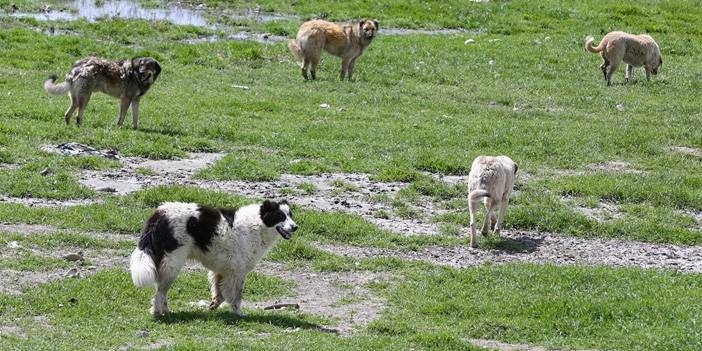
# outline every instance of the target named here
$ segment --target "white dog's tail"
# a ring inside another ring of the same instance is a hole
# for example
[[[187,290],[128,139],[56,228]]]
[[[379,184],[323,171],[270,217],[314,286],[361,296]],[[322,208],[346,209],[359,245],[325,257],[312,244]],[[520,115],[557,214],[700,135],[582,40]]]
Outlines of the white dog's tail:
[[[483,189],[477,189],[475,190],[470,192],[468,198],[472,201],[484,197],[490,197],[490,195],[488,191]]]
[[[593,43],[594,39],[592,36],[587,36],[586,39],[585,46],[586,50],[592,53],[598,53],[602,51],[604,49],[605,43],[604,41],[600,42],[600,43],[597,47],[593,47]]]
[[[296,56],[298,60],[302,61],[304,56],[303,55],[302,51],[296,39],[293,39],[288,41],[288,47],[291,53]]]
[[[71,83],[69,81],[65,81],[59,84],[54,83],[58,77],[55,75],[51,75],[46,79],[44,83],[44,87],[47,92],[52,95],[62,95],[67,94],[71,87]]]
[[[134,284],[138,287],[153,287],[156,283],[156,273],[157,275],[155,264],[150,255],[136,247],[131,256],[130,265],[131,276]]]

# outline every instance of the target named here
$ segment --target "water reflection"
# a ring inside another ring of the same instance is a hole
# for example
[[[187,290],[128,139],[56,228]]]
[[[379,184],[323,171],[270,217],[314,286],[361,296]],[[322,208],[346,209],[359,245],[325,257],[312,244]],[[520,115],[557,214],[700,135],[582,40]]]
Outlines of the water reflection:
[[[96,6],[96,0],[76,0],[71,4],[78,12],[61,11],[48,9],[47,11],[40,13],[27,13],[15,12],[10,15],[14,17],[27,17],[34,18],[38,20],[62,20],[69,21],[83,19],[93,22],[101,18],[110,18],[141,19],[151,21],[166,21],[180,25],[190,25],[202,27],[207,27],[208,25],[206,20],[199,11],[191,9],[178,7],[170,7],[165,9],[157,8],[143,8],[140,4],[130,1],[106,1]]]

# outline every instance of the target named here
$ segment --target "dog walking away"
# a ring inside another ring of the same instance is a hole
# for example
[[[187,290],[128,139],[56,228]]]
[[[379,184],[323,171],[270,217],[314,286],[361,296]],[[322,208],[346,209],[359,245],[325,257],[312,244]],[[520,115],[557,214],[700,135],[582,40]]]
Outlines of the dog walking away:
[[[470,233],[470,247],[477,247],[475,216],[479,200],[483,198],[486,211],[485,219],[482,229],[482,234],[487,235],[489,229],[492,225],[494,229],[494,234],[499,235],[501,229],[518,168],[517,164],[512,161],[508,156],[479,156],[473,161],[469,175],[469,197]],[[496,208],[499,211],[496,219],[494,212]]]
[[[342,59],[342,65],[340,75],[342,81],[345,77],[351,80],[356,59],[361,56],[364,51],[370,44],[374,38],[379,28],[378,21],[364,20],[349,24],[338,24],[322,20],[312,20],[304,23],[300,27],[295,40],[290,40],[288,44],[290,50],[301,62],[301,69],[302,75],[307,81],[309,68],[312,80],[316,79],[316,72],[323,50]]]
[[[137,287],[156,286],[156,292],[152,302],[151,313],[155,316],[160,316],[169,312],[166,294],[188,258],[194,259],[200,262],[209,270],[208,277],[212,299],[209,307],[212,311],[225,301],[229,303],[234,313],[241,316],[242,293],[247,275],[264,255],[280,237],[289,240],[298,227],[294,221],[290,206],[286,201],[276,202],[267,200],[260,204],[254,204],[235,209],[212,208],[192,203],[169,202],[160,205],[146,222],[141,233],[137,248],[132,252],[130,266],[132,280]]]
[[[625,76],[627,83],[631,77],[634,67],[644,67],[646,75],[646,79],[650,80],[651,74],[657,75],[663,62],[659,47],[652,37],[646,34],[635,35],[619,31],[614,31],[605,35],[599,44],[594,48],[593,43],[594,39],[591,35],[586,38],[585,47],[587,51],[594,53],[600,53],[603,59],[603,63],[600,67],[608,85],[610,85],[612,76],[622,62],[626,63],[626,74]]]
[[[132,126],[136,130],[138,122],[138,109],[141,98],[156,80],[161,72],[161,67],[157,61],[149,57],[137,57],[130,60],[112,61],[95,57],[89,57],[76,62],[68,73],[64,82],[56,84],[57,75],[51,75],[44,83],[45,90],[52,95],[62,95],[68,93],[71,103],[64,116],[66,124],[70,124],[70,119],[76,109],[78,110],[76,119],[77,125],[81,126],[85,109],[93,92],[100,91],[106,94],[120,99],[119,110],[118,127],[122,126],[129,107],[131,106],[132,120]]]

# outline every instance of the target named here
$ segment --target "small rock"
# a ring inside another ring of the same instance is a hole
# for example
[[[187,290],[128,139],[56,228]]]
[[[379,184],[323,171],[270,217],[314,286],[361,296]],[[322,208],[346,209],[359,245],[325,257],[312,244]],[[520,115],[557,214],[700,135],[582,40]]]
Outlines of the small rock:
[[[17,241],[11,241],[7,243],[7,247],[11,249],[16,249],[21,247]]]
[[[43,169],[38,173],[42,176],[45,176],[51,173],[51,171],[47,168],[45,168]]]
[[[79,278],[80,276],[80,274],[77,268],[73,267],[75,268],[72,268],[67,272],[64,274],[66,277],[73,278]]]
[[[626,110],[625,109],[623,104],[617,104],[616,106],[617,110],[622,111]]]
[[[326,109],[330,107],[329,104],[323,103],[319,105],[320,107]]]
[[[136,332],[136,336],[140,338],[145,338],[150,336],[150,332],[147,330],[140,330]]]
[[[84,260],[82,251],[77,252],[79,253],[72,253],[64,255],[62,258],[68,261],[74,262],[75,261],[80,261]]]
[[[197,301],[188,303],[190,304],[188,305],[192,306],[200,308],[206,308],[210,305],[210,301],[204,300],[199,300]]]
[[[475,40],[471,38],[469,39],[468,39],[463,43],[467,45],[468,44],[474,43],[475,41]]]

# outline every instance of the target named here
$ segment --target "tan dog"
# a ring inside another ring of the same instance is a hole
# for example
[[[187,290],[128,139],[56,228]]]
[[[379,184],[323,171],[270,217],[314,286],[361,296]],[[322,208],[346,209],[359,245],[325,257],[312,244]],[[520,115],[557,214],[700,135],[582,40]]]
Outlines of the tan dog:
[[[316,72],[323,50],[342,59],[342,65],[340,76],[342,80],[346,77],[350,80],[352,76],[356,59],[360,56],[376,35],[379,26],[377,21],[363,20],[352,24],[342,25],[322,20],[311,20],[302,24],[295,40],[290,40],[288,46],[290,50],[301,61],[301,70],[304,80],[308,79],[308,68],[310,69],[312,80],[316,79]]]
[[[487,235],[490,225],[494,226],[494,234],[499,235],[510,196],[514,183],[518,167],[508,156],[479,156],[473,161],[469,175],[469,201],[470,229],[471,233],[470,242],[471,247],[477,247],[476,236],[475,214],[477,210],[478,201],[483,197],[486,210],[485,220],[482,229],[482,234]],[[496,219],[493,211],[496,206],[500,209]]]
[[[607,34],[602,40],[597,47],[593,47],[594,38],[591,36],[587,36],[585,46],[587,51],[594,53],[600,53],[604,61],[600,67],[606,80],[608,85],[610,85],[612,76],[622,61],[626,63],[626,82],[630,78],[634,67],[644,66],[647,80],[650,80],[651,74],[656,76],[663,62],[659,47],[652,37],[646,34],[635,35],[619,31],[614,31]]]
[[[140,57],[116,62],[95,57],[89,57],[76,62],[72,67],[63,83],[55,84],[57,76],[52,74],[44,83],[45,90],[50,94],[57,95],[69,94],[71,105],[65,113],[66,124],[70,124],[70,119],[76,109],[78,109],[77,120],[77,125],[81,127],[84,112],[93,92],[98,91],[120,99],[118,126],[122,126],[128,109],[131,104],[132,116],[132,126],[136,130],[138,121],[138,108],[141,97],[148,91],[151,85],[155,82],[161,71],[161,67],[157,61],[149,57]]]

